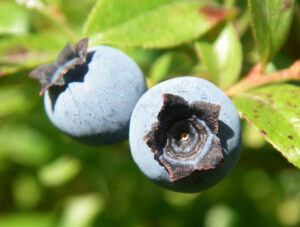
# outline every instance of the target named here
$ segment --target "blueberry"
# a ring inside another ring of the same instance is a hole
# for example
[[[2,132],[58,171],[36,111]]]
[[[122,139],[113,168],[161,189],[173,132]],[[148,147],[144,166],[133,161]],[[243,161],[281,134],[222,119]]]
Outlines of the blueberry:
[[[82,142],[92,145],[104,145],[119,142],[128,138],[129,121],[133,108],[140,97],[146,90],[146,84],[142,72],[136,63],[128,56],[119,50],[108,46],[97,46],[87,49],[87,39],[83,39],[74,48],[68,44],[61,53],[55,63],[41,66],[31,72],[30,76],[39,80],[42,84],[41,95],[44,91],[44,107],[49,118],[54,125],[63,132],[72,137]]]
[[[228,97],[218,88],[208,81],[195,77],[185,76],[168,80],[156,85],[147,91],[139,100],[131,116],[129,138],[131,151],[133,159],[145,176],[162,187],[175,191],[182,192],[196,192],[204,190],[214,185],[223,179],[235,165],[240,155],[241,147],[241,134],[239,117],[235,107]]]

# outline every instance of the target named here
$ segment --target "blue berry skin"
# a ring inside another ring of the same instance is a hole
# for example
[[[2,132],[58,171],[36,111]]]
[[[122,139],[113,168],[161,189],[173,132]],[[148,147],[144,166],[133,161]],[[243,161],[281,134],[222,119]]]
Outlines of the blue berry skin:
[[[179,192],[198,192],[209,188],[221,181],[233,169],[239,158],[241,150],[241,133],[239,116],[235,107],[231,101],[220,89],[210,82],[199,78],[189,76],[185,76],[168,80],[156,85],[147,91],[139,100],[132,114],[130,124],[129,138],[132,157],[139,168],[145,176],[155,183],[167,189]],[[158,121],[157,118],[158,114],[161,110],[164,103],[162,96],[164,94],[170,94],[182,97],[189,103],[196,101],[202,101],[208,103],[216,104],[221,106],[218,119],[219,127],[217,135],[220,140],[222,152],[225,160],[223,164],[213,169],[205,170],[199,170],[195,171],[190,175],[178,180],[173,181],[165,167],[155,159],[152,151],[145,141],[145,135],[150,131],[153,124]]]
[[[105,145],[119,142],[128,138],[128,132],[130,116],[136,103],[140,97],[147,89],[144,77],[142,72],[136,63],[128,56],[122,52],[112,47],[104,46],[97,46],[88,49],[87,63],[77,66],[65,75],[66,85],[62,87],[56,86],[51,87],[45,92],[44,99],[44,106],[47,114],[52,123],[63,132],[72,137],[84,143],[91,145]]]

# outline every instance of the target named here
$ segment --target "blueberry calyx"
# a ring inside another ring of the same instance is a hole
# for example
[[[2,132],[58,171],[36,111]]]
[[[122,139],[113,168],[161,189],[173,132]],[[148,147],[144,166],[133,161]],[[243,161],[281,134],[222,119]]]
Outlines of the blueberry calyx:
[[[164,166],[169,174],[171,181],[175,181],[188,176],[195,171],[207,170],[216,168],[224,163],[224,157],[222,153],[220,140],[217,136],[218,130],[218,119],[221,107],[220,105],[199,101],[195,101],[190,104],[181,97],[176,95],[168,94],[163,94],[163,105],[157,117],[158,121],[152,124],[151,129],[143,138],[146,143],[154,154],[154,158],[163,166]]]
[[[39,93],[40,97],[47,89],[54,85],[61,86],[65,85],[64,75],[69,71],[79,65],[83,65],[86,61],[88,42],[88,38],[84,38],[77,43],[74,48],[68,43],[61,52],[55,62],[50,64],[46,64],[38,67],[29,73],[29,77],[36,79],[40,82],[42,87]]]

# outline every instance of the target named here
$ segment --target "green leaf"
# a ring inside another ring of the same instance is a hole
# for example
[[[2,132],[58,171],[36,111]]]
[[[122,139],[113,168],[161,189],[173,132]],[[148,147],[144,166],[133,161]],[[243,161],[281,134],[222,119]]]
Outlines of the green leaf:
[[[63,156],[48,165],[42,167],[39,171],[39,178],[42,183],[47,186],[58,186],[63,184],[74,178],[79,172],[81,168],[79,161],[75,159],[67,156]]]
[[[269,142],[277,149],[281,152],[283,156],[287,158],[289,162],[300,168],[300,114],[299,110],[300,102],[300,89],[298,86],[289,84],[281,84],[277,85],[272,85],[255,89],[249,92],[240,94],[233,100],[242,117],[257,127],[265,138]]]
[[[243,130],[243,145],[244,147],[248,147],[254,149],[262,149],[266,142],[264,138],[260,133],[259,131],[254,125],[250,124],[244,124],[243,127],[242,132]]]
[[[41,165],[50,159],[53,153],[51,144],[46,136],[39,133],[31,128],[28,124],[22,125],[10,125],[6,124],[0,128],[0,156],[3,156],[11,161],[25,165],[33,166],[37,166]]]
[[[59,226],[64,227],[78,227],[95,226],[93,223],[98,215],[104,210],[105,206],[105,202],[103,197],[98,194],[100,193],[94,194],[93,193],[77,196],[70,197],[64,204],[64,211]]]
[[[262,64],[264,65],[274,57],[276,53],[279,49],[284,43],[287,37],[291,23],[292,17],[293,16],[294,0],[271,0],[273,1],[265,0],[248,0],[251,15],[252,27],[260,55]]]
[[[0,218],[0,226],[3,227],[21,227],[19,226],[26,227],[51,227],[55,226],[56,219],[54,215],[50,213],[35,213],[31,212],[33,213],[14,213],[2,215]]]
[[[162,5],[178,1],[179,0],[155,0],[151,1],[143,0],[99,0],[95,6],[86,22],[85,27],[85,34],[96,35],[100,32],[104,31],[117,26],[148,11],[154,10]]]
[[[8,115],[23,113],[30,110],[33,105],[32,104],[31,100],[27,98],[21,86],[2,86],[0,92],[0,101],[1,99],[0,106],[0,119]]]
[[[26,69],[30,69],[44,63],[51,61],[56,58],[60,51],[64,46],[67,42],[66,38],[55,31],[45,32],[47,33],[33,34],[20,36],[8,37],[0,39],[0,76],[2,76]]]
[[[0,16],[1,14],[0,21],[0,35],[3,34],[23,34],[27,32],[28,32],[30,23],[30,16],[28,11],[23,8],[12,2],[7,2],[3,1],[5,2],[0,2]]]
[[[78,27],[78,31],[82,31],[84,22],[86,21],[87,15],[86,13],[81,13],[84,12],[89,12],[92,8],[96,1],[94,0],[76,0],[76,4],[74,4],[74,1],[70,0],[47,0],[47,4],[53,7],[58,8],[61,12],[66,18],[69,23],[71,23],[72,27],[77,29]]]
[[[199,39],[196,43],[196,48],[202,60],[213,80],[213,82],[223,89],[228,87],[236,82],[239,76],[241,70],[242,62],[242,49],[240,41],[237,33],[232,24],[228,23],[218,34],[212,37],[204,37]]]
[[[157,83],[171,76],[182,75],[189,75],[191,72],[192,67],[193,67],[196,62],[190,52],[181,50],[172,50],[174,51],[170,51],[166,52],[156,59],[151,66],[150,73],[149,71],[149,76],[152,81],[152,82]]]
[[[164,79],[169,71],[171,65],[172,57],[172,53],[168,52],[165,54],[164,54],[161,56],[154,62],[150,71],[149,76],[153,83],[157,83]]]
[[[222,8],[217,5],[203,1],[187,0],[130,0],[99,0],[87,21],[85,27],[85,34],[90,37],[90,45],[106,44],[130,46],[139,46],[147,48],[160,48],[176,46],[195,39],[202,35],[218,23],[228,17],[233,15],[237,11]]]
[[[11,189],[14,200],[18,207],[22,209],[30,209],[36,207],[42,198],[42,190],[40,186],[36,180],[32,175],[22,173],[18,176],[14,177],[13,182],[12,189]]]

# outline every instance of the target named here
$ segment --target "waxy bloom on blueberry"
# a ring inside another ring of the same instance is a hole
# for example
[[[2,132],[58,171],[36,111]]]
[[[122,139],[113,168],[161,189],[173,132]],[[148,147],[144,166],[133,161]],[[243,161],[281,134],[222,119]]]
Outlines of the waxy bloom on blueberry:
[[[151,180],[161,186],[171,190],[182,192],[197,192],[208,188],[214,185],[223,179],[235,165],[240,155],[241,141],[241,134],[239,118],[235,107],[228,97],[218,88],[208,81],[199,78],[186,76],[187,77],[178,77],[158,84],[147,91],[140,99],[136,105],[131,118],[129,135],[131,152],[134,160],[142,172]]]
[[[128,134],[129,120],[134,107],[139,98],[146,90],[146,86],[143,74],[137,64],[128,56],[115,48],[102,45],[88,48],[88,39],[86,38],[77,43],[73,48],[69,43],[59,55],[57,59],[54,63],[38,67],[30,73],[30,77],[34,78],[40,81],[42,88],[39,95],[44,93],[44,104],[47,115],[53,124],[63,132],[72,137],[82,142],[92,145],[105,145],[119,142],[128,138]]]

